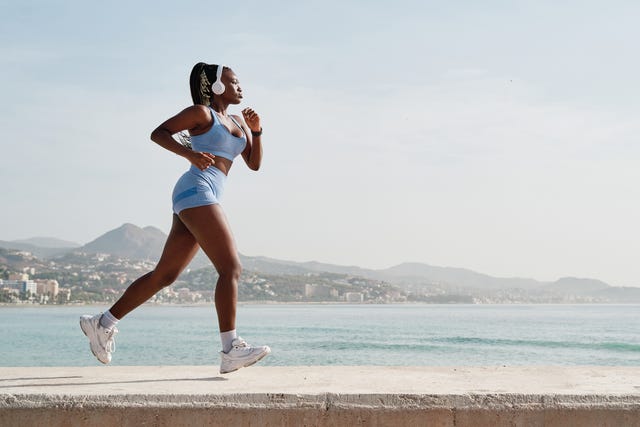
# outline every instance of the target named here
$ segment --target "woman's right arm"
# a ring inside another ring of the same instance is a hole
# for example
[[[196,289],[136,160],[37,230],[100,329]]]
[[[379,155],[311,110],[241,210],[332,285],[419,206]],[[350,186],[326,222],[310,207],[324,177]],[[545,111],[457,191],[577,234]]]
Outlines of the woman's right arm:
[[[211,117],[205,106],[199,105],[189,107],[162,123],[152,132],[150,137],[152,141],[164,148],[189,160],[193,165],[203,170],[214,164],[215,156],[209,153],[196,152],[184,146],[174,139],[172,135],[184,130],[195,131],[208,127],[210,125]]]

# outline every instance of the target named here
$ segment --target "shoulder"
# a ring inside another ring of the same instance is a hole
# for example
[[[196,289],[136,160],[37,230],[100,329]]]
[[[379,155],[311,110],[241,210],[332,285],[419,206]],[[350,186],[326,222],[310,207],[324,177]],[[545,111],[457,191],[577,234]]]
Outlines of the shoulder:
[[[176,115],[181,116],[195,118],[199,118],[210,117],[211,115],[209,107],[202,105],[192,105],[185,108]]]
[[[212,112],[208,106],[196,104],[185,108],[181,114],[188,116],[192,120],[197,123],[198,126],[209,126],[213,120]]]
[[[198,104],[187,107],[184,111],[183,109],[183,111],[193,115],[201,116],[202,117],[206,116],[210,117],[211,116],[211,112],[210,107],[203,105]]]
[[[184,123],[184,127],[187,128],[192,135],[203,133],[209,129],[214,121],[209,107],[202,105],[193,105],[184,109],[178,116],[182,118],[181,123]]]

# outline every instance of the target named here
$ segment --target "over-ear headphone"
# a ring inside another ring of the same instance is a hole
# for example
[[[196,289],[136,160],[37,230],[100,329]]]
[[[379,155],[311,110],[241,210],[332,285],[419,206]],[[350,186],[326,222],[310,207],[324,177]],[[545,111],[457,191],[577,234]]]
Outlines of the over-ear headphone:
[[[217,66],[216,76],[216,80],[212,85],[212,90],[214,94],[219,95],[223,94],[225,90],[225,85],[221,82],[221,78],[224,66],[221,64]]]

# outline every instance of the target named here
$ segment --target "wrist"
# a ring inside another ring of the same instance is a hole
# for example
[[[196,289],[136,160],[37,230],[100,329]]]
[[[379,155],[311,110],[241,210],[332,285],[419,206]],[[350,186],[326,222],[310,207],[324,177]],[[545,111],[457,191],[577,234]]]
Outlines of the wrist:
[[[251,130],[251,132],[252,136],[257,137],[261,136],[263,130],[261,126],[260,129],[257,131]]]

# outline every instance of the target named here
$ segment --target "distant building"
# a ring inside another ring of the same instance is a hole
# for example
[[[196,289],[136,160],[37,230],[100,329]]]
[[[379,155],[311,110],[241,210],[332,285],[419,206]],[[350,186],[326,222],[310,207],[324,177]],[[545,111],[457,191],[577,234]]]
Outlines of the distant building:
[[[177,298],[178,294],[173,288],[168,286],[161,290],[161,291],[158,295],[162,297],[171,298]]]
[[[196,292],[192,292],[189,288],[183,287],[184,288],[179,288],[176,290],[179,301],[184,302],[194,302],[199,300],[203,297],[200,293]]]
[[[346,292],[344,295],[345,301],[348,302],[358,303],[364,301],[364,297],[363,293],[359,292]]]
[[[71,289],[69,288],[59,288],[59,294],[63,296],[64,296],[65,300],[68,301],[70,300],[71,296]]]
[[[26,280],[21,282],[21,291],[24,292],[28,292],[32,294],[37,294],[37,283],[31,280]]]
[[[337,290],[325,285],[311,284],[305,284],[305,297],[320,297],[322,298],[337,297]]]
[[[13,296],[15,298],[17,298],[19,295],[19,291],[16,289],[14,288],[4,287],[0,289],[0,293],[1,293]]]
[[[51,297],[56,297],[59,292],[59,285],[57,280],[35,280],[36,286],[37,284],[36,291],[37,295],[47,295]]]
[[[37,285],[35,281],[29,279],[29,275],[24,273],[10,273],[8,280],[2,282],[3,286],[12,288],[17,289],[22,292],[29,292],[34,295],[37,294]]]

